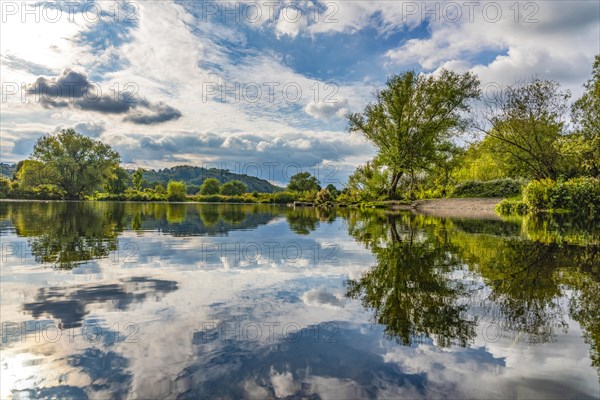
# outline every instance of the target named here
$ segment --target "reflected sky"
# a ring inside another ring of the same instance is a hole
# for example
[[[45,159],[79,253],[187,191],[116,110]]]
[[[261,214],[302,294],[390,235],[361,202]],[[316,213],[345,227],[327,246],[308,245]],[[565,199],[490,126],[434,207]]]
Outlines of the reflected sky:
[[[379,211],[298,209],[261,205],[0,202],[2,343],[1,398],[237,398],[598,398],[600,281],[599,230],[594,222],[529,217],[490,221],[426,217],[409,213],[391,214]]]

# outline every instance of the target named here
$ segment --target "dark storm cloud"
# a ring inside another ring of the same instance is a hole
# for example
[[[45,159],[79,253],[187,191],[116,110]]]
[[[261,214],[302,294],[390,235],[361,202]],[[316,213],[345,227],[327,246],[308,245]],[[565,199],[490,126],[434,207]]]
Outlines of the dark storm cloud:
[[[152,105],[145,101],[143,102],[147,109],[151,111],[150,113],[140,111],[136,111],[124,118],[124,121],[132,122],[137,124],[150,125],[161,123],[180,118],[182,115],[180,111],[161,102]]]
[[[124,85],[124,89],[118,93],[103,94],[100,86],[91,82],[86,74],[70,69],[66,69],[61,76],[50,78],[42,76],[38,78],[35,83],[28,85],[27,93],[35,96],[35,101],[47,108],[56,108],[73,107],[78,109],[106,114],[125,114],[123,121],[137,124],[148,125],[158,124],[177,119],[182,116],[180,111],[162,102],[153,102],[135,95],[137,88],[132,84]]]

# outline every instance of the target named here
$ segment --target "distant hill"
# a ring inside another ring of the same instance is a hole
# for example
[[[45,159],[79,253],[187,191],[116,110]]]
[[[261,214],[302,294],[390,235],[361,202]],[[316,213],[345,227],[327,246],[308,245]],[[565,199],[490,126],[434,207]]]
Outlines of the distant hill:
[[[190,189],[187,193],[195,193],[197,190],[207,178],[215,178],[221,182],[221,184],[234,180],[242,181],[248,188],[248,192],[273,193],[284,190],[263,179],[247,175],[233,173],[228,170],[218,169],[213,168],[209,169],[199,167],[183,165],[159,170],[149,170],[145,172],[143,177],[148,187],[153,187],[159,183],[166,187],[169,180],[184,181]]]
[[[16,166],[15,164],[0,163],[0,177],[11,179],[13,176]]]
[[[161,184],[166,187],[170,180],[184,181],[188,186],[188,193],[195,194],[206,178],[217,178],[222,184],[234,180],[238,180],[245,184],[248,188],[248,192],[272,193],[282,191],[283,188],[278,187],[263,179],[247,175],[233,173],[228,170],[218,169],[209,169],[198,167],[183,165],[170,168],[155,170],[149,170],[144,173],[145,187],[153,188],[157,184]],[[16,168],[16,164],[0,163],[0,176],[10,179],[12,178]],[[131,174],[135,171],[127,171]]]

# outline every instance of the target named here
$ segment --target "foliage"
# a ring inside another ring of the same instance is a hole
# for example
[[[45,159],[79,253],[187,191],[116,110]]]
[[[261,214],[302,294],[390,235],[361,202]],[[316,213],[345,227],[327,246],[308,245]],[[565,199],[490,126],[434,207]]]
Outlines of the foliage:
[[[169,168],[154,170],[149,170],[144,173],[144,179],[153,186],[159,183],[166,186],[169,180],[183,181],[190,185],[196,185],[201,186],[205,180],[212,178],[216,179],[220,182],[225,182],[237,180],[243,183],[248,187],[247,191],[256,191],[262,193],[274,193],[282,189],[263,179],[253,176],[232,172],[226,169],[198,167],[186,165]],[[249,164],[248,168],[239,168],[243,171],[248,170],[254,170]],[[264,172],[258,168],[258,177]]]
[[[316,191],[320,190],[320,183],[317,178],[313,176],[308,172],[302,172],[296,174],[292,176],[288,185],[287,190],[290,191],[302,192],[309,191]]]
[[[577,136],[577,147],[568,153],[577,157],[576,165],[580,165],[584,174],[591,176],[600,177],[600,55],[596,55],[593,68],[592,77],[584,86],[585,92],[582,97],[575,102],[572,108],[573,123],[575,123]]]
[[[535,78],[523,85],[516,85],[510,86],[487,102],[488,108],[484,118],[487,128],[482,128],[490,138],[495,139],[495,147],[497,152],[504,155],[513,176],[523,176],[537,179],[550,178],[556,179],[561,173],[562,160],[559,148],[559,140],[565,133],[565,124],[563,120],[568,109],[567,102],[570,97],[570,92],[560,90],[560,85],[554,81],[543,80]]]
[[[514,214],[523,215],[525,214],[530,210],[526,203],[521,200],[504,199],[497,205],[495,209],[498,214],[503,215],[509,215]]]
[[[144,178],[143,178],[145,170],[140,168],[138,168],[133,174],[132,180],[133,184],[133,188],[137,191],[142,191]]]
[[[327,184],[326,188],[329,192],[333,198],[333,199],[337,198],[338,195],[339,197],[340,192],[335,185],[331,184]]]
[[[247,192],[247,186],[241,182],[236,180],[235,180],[224,183],[221,187],[219,193],[225,196],[239,196]]]
[[[79,134],[72,129],[63,130],[57,135],[46,135],[39,139],[35,145],[32,155],[33,159],[43,164],[43,183],[55,185],[63,189],[69,199],[83,198],[84,195],[93,193],[111,175],[111,171],[118,167],[120,156],[107,145]]]
[[[130,181],[129,175],[122,167],[116,167],[112,172],[110,176],[108,177],[104,186],[105,190],[110,194],[119,194],[124,193],[128,186]]]
[[[15,177],[20,183],[22,187],[27,187],[31,188],[40,185],[44,183],[44,165],[42,162],[34,160],[24,160],[19,163],[15,172]]]
[[[169,181],[167,188],[167,197],[169,201],[175,201],[179,202],[187,200],[187,188],[185,182],[179,181]]]
[[[409,173],[412,177],[431,163],[440,145],[446,141],[452,133],[463,131],[468,124],[464,116],[469,109],[469,101],[479,97],[479,82],[474,74],[466,73],[461,75],[443,69],[439,74],[428,76],[411,71],[390,77],[385,88],[377,93],[376,102],[366,106],[363,112],[348,115],[350,132],[362,133],[377,149],[379,162],[390,169],[391,179],[387,195],[394,197],[402,175]]]
[[[504,179],[481,182],[483,181],[466,181],[455,186],[453,194],[454,197],[475,198],[481,197],[486,198],[512,197],[521,194],[522,184],[520,181],[513,179],[508,178]]]
[[[333,198],[331,194],[328,189],[321,189],[317,194],[315,201],[317,204],[322,205],[327,204],[332,202]]]
[[[573,211],[579,213],[588,213],[593,215],[600,212],[600,179],[582,177],[564,181],[556,181],[548,179],[532,181],[524,188],[523,195],[524,201],[531,210],[536,211],[546,210],[551,211]]]
[[[460,155],[456,161],[456,166],[452,173],[455,180],[459,182],[470,181],[488,181],[507,177],[511,174],[507,170],[506,155],[497,150],[497,140],[487,135],[482,141],[476,142],[469,146],[464,153]]]
[[[214,195],[219,194],[220,190],[220,181],[214,178],[208,178],[201,185],[199,193],[202,195]]]

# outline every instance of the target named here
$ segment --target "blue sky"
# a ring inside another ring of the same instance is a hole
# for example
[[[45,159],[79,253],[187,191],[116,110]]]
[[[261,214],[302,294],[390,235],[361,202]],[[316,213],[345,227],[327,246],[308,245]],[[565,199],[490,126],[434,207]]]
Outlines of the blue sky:
[[[217,162],[232,170],[256,163],[262,166],[262,177],[282,184],[294,170],[336,170],[335,175],[318,173],[322,181],[343,183],[355,167],[373,156],[373,148],[360,137],[346,133],[345,113],[360,111],[390,74],[412,69],[429,74],[444,68],[477,73],[483,84],[507,84],[536,75],[557,80],[577,97],[590,74],[594,56],[600,52],[600,5],[592,1],[509,2],[307,1],[277,2],[243,1],[107,1],[94,2],[33,2],[24,6],[19,2],[3,2],[1,33],[2,116],[0,156],[3,162],[15,162],[28,156],[38,136],[70,126],[116,147],[125,165],[160,168],[182,164],[200,165]],[[69,92],[78,86],[85,90]]]

